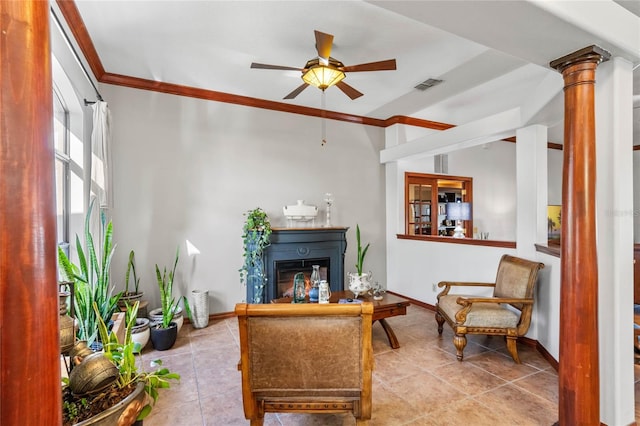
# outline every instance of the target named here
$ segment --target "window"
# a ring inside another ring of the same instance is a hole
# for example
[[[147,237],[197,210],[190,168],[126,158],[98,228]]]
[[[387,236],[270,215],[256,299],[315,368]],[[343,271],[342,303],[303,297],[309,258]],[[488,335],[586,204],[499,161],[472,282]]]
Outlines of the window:
[[[426,174],[406,172],[405,177],[405,222],[406,226],[405,233],[409,235],[429,235],[452,236],[456,225],[452,220],[447,219],[446,208],[446,202],[472,202],[472,178],[431,174]],[[471,235],[472,219],[462,223],[466,235]]]
[[[69,237],[70,183],[70,175],[69,122],[69,113],[58,90],[54,90],[53,96],[54,134],[55,160],[55,182],[56,196],[57,240],[58,244],[69,242]]]
[[[84,150],[82,140],[75,135],[82,132],[82,115],[71,113],[67,99],[71,102],[78,102],[72,90],[69,94],[59,88],[65,84],[59,86],[54,80],[53,106],[54,118],[53,126],[54,132],[55,166],[56,222],[57,227],[56,236],[58,244],[65,248],[65,243],[75,242],[75,234],[82,235],[82,230],[84,218],[84,177],[83,162]]]

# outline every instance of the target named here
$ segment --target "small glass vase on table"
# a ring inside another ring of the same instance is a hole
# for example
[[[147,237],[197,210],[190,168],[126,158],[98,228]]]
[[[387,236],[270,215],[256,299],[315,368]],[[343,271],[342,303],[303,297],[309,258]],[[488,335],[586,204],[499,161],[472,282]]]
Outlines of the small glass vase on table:
[[[319,269],[320,265],[312,265],[312,271],[310,277],[309,303],[318,303],[318,297],[320,278],[320,274]]]
[[[293,296],[292,303],[304,303],[306,302],[305,298],[306,294],[306,285],[304,277],[304,273],[299,272],[294,275],[294,281]]]

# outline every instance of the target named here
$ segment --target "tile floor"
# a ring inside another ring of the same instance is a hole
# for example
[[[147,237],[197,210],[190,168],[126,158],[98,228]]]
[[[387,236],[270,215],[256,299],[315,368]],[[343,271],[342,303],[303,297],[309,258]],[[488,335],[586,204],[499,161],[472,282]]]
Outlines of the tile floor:
[[[438,425],[552,425],[557,419],[558,388],[556,372],[535,350],[523,345],[518,346],[522,364],[514,364],[507,352],[503,339],[498,337],[471,336],[465,352],[465,362],[456,361],[451,331],[446,325],[442,338],[438,337],[433,312],[417,306],[409,306],[407,315],[388,319],[402,346],[395,350],[390,348],[382,327],[376,323],[373,327],[373,345],[375,360],[373,379],[373,409],[371,425],[382,426],[407,425],[417,426]],[[175,346],[170,351],[158,352],[146,347],[141,357],[147,368],[151,360],[161,358],[164,365],[181,374],[181,381],[172,385],[171,389],[161,390],[158,403],[144,423],[151,426],[232,425],[248,425],[243,416],[240,376],[237,366],[239,355],[236,318],[214,321],[205,329],[194,329],[188,324],[182,328]],[[265,426],[332,425],[355,425],[355,420],[351,414],[330,415],[266,414]]]

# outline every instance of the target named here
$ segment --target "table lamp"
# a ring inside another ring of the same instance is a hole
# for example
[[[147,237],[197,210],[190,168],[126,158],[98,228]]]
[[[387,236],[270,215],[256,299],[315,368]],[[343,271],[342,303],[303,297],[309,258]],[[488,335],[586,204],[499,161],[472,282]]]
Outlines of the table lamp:
[[[456,226],[454,232],[453,238],[465,238],[464,231],[462,227],[462,220],[471,220],[471,203],[463,202],[455,202],[451,203],[446,203],[446,216],[448,220],[456,220]]]

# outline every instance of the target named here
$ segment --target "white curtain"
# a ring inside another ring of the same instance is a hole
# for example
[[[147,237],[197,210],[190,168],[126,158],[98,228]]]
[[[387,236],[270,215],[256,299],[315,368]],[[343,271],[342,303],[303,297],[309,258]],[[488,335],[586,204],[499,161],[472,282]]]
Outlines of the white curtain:
[[[91,137],[91,174],[90,197],[93,204],[90,221],[90,229],[93,236],[96,253],[101,259],[102,255],[102,242],[104,238],[100,215],[104,214],[107,224],[111,219],[111,211],[113,198],[110,169],[111,161],[110,149],[111,141],[111,118],[107,103],[102,101],[98,101],[92,105],[93,113],[93,129]]]
[[[111,209],[113,205],[113,191],[111,177],[111,117],[107,102],[97,101],[93,106],[93,130],[91,140],[92,151],[91,170],[91,187],[92,196],[96,197],[94,204],[94,214],[103,211],[109,221],[111,214]]]

